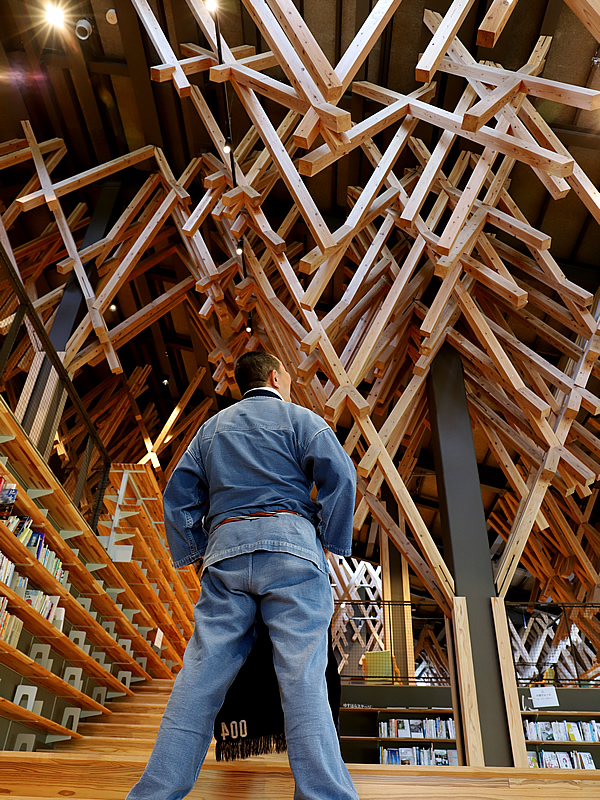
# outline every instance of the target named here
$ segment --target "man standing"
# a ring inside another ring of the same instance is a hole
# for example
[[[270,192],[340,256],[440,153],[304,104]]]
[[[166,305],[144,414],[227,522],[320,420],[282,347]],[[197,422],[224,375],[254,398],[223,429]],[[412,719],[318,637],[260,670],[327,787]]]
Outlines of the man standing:
[[[129,794],[127,800],[180,800],[193,788],[212,738],[214,721],[227,691],[253,645],[254,623],[258,607],[269,632],[284,714],[289,761],[296,785],[295,800],[357,800],[356,791],[341,756],[336,732],[328,702],[326,682],[327,630],[334,610],[325,550],[341,555],[350,555],[356,480],[354,466],[328,425],[314,413],[290,402],[291,377],[279,359],[260,350],[244,354],[235,365],[235,377],[244,399],[214,416],[202,426],[173,473],[163,496],[167,539],[176,568],[204,560],[201,595],[195,609],[195,631],[190,639],[145,772]],[[310,499],[313,483],[317,489],[316,504]]]

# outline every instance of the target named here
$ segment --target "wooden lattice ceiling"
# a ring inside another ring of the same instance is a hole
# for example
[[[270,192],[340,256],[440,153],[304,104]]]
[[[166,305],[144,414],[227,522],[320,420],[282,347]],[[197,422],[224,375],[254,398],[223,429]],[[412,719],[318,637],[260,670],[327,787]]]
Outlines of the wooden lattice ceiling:
[[[89,15],[95,29],[89,42],[80,42],[70,30],[50,33],[35,21],[36,7],[10,0],[2,9],[2,150],[2,237],[44,319],[52,319],[67,276],[74,270],[86,298],[88,311],[66,347],[65,362],[119,460],[150,460],[168,472],[217,396],[236,398],[231,366],[240,352],[261,345],[277,353],[293,372],[295,398],[335,423],[362,476],[356,522],[357,549],[372,557],[379,527],[396,542],[412,566],[414,590],[429,592],[446,610],[452,605],[453,581],[439,551],[435,484],[428,455],[429,415],[424,390],[430,363],[446,340],[462,355],[500,593],[508,592],[520,563],[529,571],[531,596],[574,602],[599,599],[600,542],[594,509],[600,466],[597,307],[596,294],[600,160],[594,151],[600,95],[596,67],[600,19],[591,0],[511,3],[439,2],[318,3],[256,0],[222,4],[220,59],[214,19],[201,0],[114,2],[119,24],[110,27],[100,2],[70,6],[69,21]],[[122,201],[103,240],[82,249],[81,239],[101,186],[109,178],[122,180]],[[15,400],[29,356],[26,346],[11,363],[5,389]],[[65,426],[56,445],[76,464],[81,440]],[[384,484],[397,500],[408,527],[397,526],[380,500]],[[5,291],[2,317],[5,331],[15,304]],[[93,286],[82,265],[93,262],[98,273]],[[235,163],[223,152],[231,129]],[[598,641],[597,623],[590,619],[585,632]],[[169,378],[168,393],[160,394],[163,375]],[[127,390],[117,375],[125,369]]]

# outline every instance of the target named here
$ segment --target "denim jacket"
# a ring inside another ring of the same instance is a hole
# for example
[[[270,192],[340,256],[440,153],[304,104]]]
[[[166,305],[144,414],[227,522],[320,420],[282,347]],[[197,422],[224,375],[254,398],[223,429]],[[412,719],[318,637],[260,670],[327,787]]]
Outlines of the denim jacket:
[[[305,557],[323,567],[323,548],[339,555],[350,555],[356,486],[356,473],[352,462],[327,424],[310,410],[286,401],[267,391],[254,390],[241,401],[215,415],[200,428],[172,474],[163,496],[166,534],[175,567],[181,567],[205,557],[205,566],[227,557],[260,549],[286,552]],[[295,513],[220,524],[233,517],[282,511]],[[310,498],[313,484],[317,487],[316,503]]]

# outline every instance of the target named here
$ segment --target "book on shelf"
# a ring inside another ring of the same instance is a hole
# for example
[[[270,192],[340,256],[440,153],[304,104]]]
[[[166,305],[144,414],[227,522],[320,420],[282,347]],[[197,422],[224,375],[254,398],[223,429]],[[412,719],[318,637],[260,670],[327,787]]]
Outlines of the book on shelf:
[[[411,738],[424,738],[424,732],[423,721],[419,719],[410,719],[409,723]]]
[[[549,769],[559,768],[559,763],[557,753],[554,751],[542,750],[540,754],[542,760],[542,764],[544,768],[551,768]]]
[[[16,648],[18,645],[19,638],[23,627],[23,622],[19,618],[11,614],[7,613],[0,626],[0,639],[10,645]]]
[[[0,582],[4,583],[5,585],[10,586],[12,581],[13,575],[15,570],[15,566],[13,562],[0,552]]]
[[[15,569],[14,571],[10,587],[16,593],[20,596],[24,598],[25,592],[27,591],[28,583],[28,577],[20,575]]]
[[[578,742],[583,741],[583,738],[577,722],[568,722],[566,723],[568,738],[569,741],[576,741]]]
[[[534,751],[527,751],[528,766],[531,768],[539,768],[540,766],[538,759],[538,754]]]
[[[595,763],[591,753],[587,752],[576,751],[570,755],[574,758],[577,768],[590,769],[596,769]]]
[[[13,508],[18,492],[16,484],[12,483],[9,484],[5,483],[0,491],[0,520],[4,520],[11,516]]]

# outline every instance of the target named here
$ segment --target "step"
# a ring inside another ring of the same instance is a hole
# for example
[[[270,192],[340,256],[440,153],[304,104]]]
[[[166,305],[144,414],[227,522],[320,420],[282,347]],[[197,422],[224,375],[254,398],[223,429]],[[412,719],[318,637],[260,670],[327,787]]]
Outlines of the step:
[[[174,683],[174,679],[156,679],[143,683],[137,683],[132,687],[136,693],[141,692],[161,692],[165,691],[170,692]]]
[[[524,800],[598,800],[599,770],[534,770],[488,767],[420,767],[364,765],[349,765],[349,771],[355,782],[359,796],[365,800],[388,800],[400,797],[404,800]],[[0,796],[7,796],[7,800],[60,800],[70,796],[74,800],[125,800],[127,793],[142,773],[148,754],[143,752],[121,757],[106,753],[44,751],[36,753],[0,753]],[[201,773],[198,783],[186,800],[280,800],[293,797],[294,784],[286,759],[281,757],[260,757],[242,762],[219,764],[209,761]]]
[[[88,736],[75,740],[79,746],[76,749],[71,746],[73,742],[60,742],[55,745],[55,751],[66,751],[73,752],[88,751],[110,753],[118,754],[120,757],[124,757],[129,753],[150,752],[154,744],[154,738],[124,738],[113,736]]]
[[[162,702],[158,702],[155,700],[151,703],[140,703],[122,704],[115,701],[110,701],[105,704],[114,714],[139,712],[140,713],[152,712],[157,713],[162,713],[166,707],[167,701],[166,699]]]
[[[133,725],[137,724],[150,725],[154,725],[158,726],[162,718],[164,709],[156,711],[143,713],[137,712],[126,713],[122,712],[116,713],[105,719],[110,719],[110,724],[121,725]],[[102,724],[99,719],[98,724]]]
[[[148,738],[155,739],[159,726],[159,720],[154,724],[141,724],[132,722],[128,724],[103,723],[99,722],[80,723],[76,731],[85,737],[106,736],[114,736],[122,738]]]
[[[148,694],[146,695],[139,695],[111,700],[105,703],[107,708],[116,709],[121,707],[134,706],[145,706],[155,704],[165,706],[170,696],[166,694]]]

